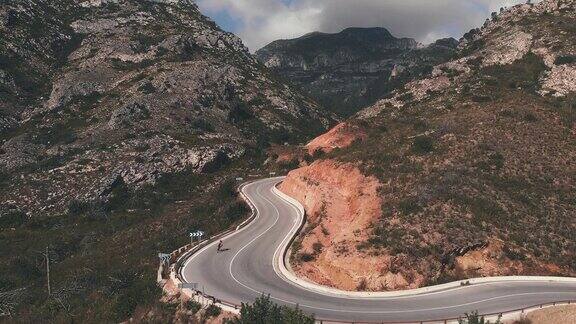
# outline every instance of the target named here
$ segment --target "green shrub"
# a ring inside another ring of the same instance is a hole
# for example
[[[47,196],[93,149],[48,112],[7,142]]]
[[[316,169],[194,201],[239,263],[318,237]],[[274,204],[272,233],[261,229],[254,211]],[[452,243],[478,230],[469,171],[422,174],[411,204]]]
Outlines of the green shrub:
[[[77,216],[82,215],[86,213],[90,210],[91,206],[89,203],[85,202],[75,199],[73,199],[68,205],[68,214],[72,216]]]
[[[314,160],[316,160],[322,158],[325,154],[325,153],[322,149],[318,149],[314,151],[312,156]]]
[[[409,102],[409,101],[413,100],[414,96],[413,93],[409,92],[408,92],[404,94],[399,96],[398,99],[405,102]]]
[[[534,114],[529,112],[530,113],[528,113],[524,116],[524,120],[531,123],[539,121],[538,120],[538,119]]]
[[[239,317],[226,321],[227,324],[266,324],[270,323],[281,324],[314,324],[315,320],[313,316],[304,314],[297,306],[293,308],[285,306],[280,306],[272,302],[269,296],[262,296],[257,298],[253,304],[242,304],[242,308]]]
[[[401,212],[405,215],[408,215],[419,212],[422,208],[419,203],[417,199],[413,197],[411,197],[401,201],[399,204],[399,208]]]
[[[313,254],[306,252],[301,252],[299,256],[300,261],[305,262],[310,262],[314,260],[315,260],[315,256]]]
[[[520,87],[531,91],[535,91],[538,88],[540,76],[547,68],[542,59],[535,54],[529,53],[520,60],[508,65],[496,65],[484,68],[483,70],[487,75],[495,78],[494,80],[501,84],[496,86],[497,88],[501,88],[505,86],[512,88]]]
[[[522,261],[526,259],[526,256],[520,251],[513,249],[512,249],[507,246],[505,246],[503,250],[507,257],[513,261],[518,260]]]
[[[185,305],[188,310],[192,312],[192,314],[196,314],[202,307],[203,306],[199,303],[193,300],[189,300]]]
[[[151,82],[147,82],[139,86],[138,90],[143,93],[146,94],[151,94],[156,92],[156,88],[154,86]]]
[[[221,314],[222,310],[217,306],[213,304],[206,308],[204,315],[206,318],[210,318],[219,316]]]
[[[461,324],[491,324],[491,322],[486,320],[485,319],[484,317],[479,315],[477,310],[476,311],[469,314],[468,313],[466,314],[464,319],[459,319],[458,323]],[[500,324],[501,322],[500,318],[493,324]]]
[[[241,201],[236,201],[227,208],[224,214],[227,220],[231,223],[233,223],[241,219],[245,216],[247,215],[250,210],[249,209],[245,203]]]
[[[147,273],[144,276],[142,273],[128,272],[121,275],[115,275],[123,280],[115,284],[116,286],[111,289],[116,297],[113,308],[114,316],[118,321],[122,321],[131,316],[134,312],[137,306],[144,306],[156,302],[162,295],[162,291],[151,275]]]
[[[143,53],[148,51],[151,47],[156,45],[160,42],[162,41],[162,37],[158,36],[141,34],[137,34],[130,39],[136,43],[131,46],[135,53]]]
[[[427,154],[433,151],[434,149],[434,142],[432,138],[428,136],[419,136],[415,138],[413,142],[412,149],[415,153],[420,154]]]
[[[555,65],[562,65],[576,63],[576,56],[572,55],[564,55],[557,57],[554,62]]]
[[[14,210],[6,212],[2,215],[0,215],[0,229],[14,228],[22,226],[26,221],[27,217],[25,213],[18,210]]]
[[[11,179],[10,174],[1,170],[0,171],[0,184],[4,184],[9,182]]]
[[[238,102],[234,104],[233,104],[228,114],[228,121],[229,121],[236,124],[250,119],[254,117],[249,107],[243,102]]]
[[[203,119],[196,119],[196,120],[192,122],[191,126],[195,129],[196,129],[202,132],[214,132],[215,130],[214,126],[207,121]]]

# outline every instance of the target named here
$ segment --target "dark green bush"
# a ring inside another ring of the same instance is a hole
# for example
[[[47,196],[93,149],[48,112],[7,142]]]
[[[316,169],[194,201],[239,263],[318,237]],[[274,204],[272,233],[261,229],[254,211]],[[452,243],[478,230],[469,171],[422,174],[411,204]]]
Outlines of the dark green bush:
[[[222,311],[219,307],[213,304],[206,308],[204,316],[207,318],[209,318],[216,317],[220,315]]]
[[[25,213],[17,210],[12,210],[14,211],[9,211],[0,216],[0,229],[14,228],[17,227],[22,226],[26,221],[27,217]]]
[[[529,112],[524,116],[524,120],[528,122],[533,123],[538,121],[538,118],[533,113]]]
[[[253,115],[249,107],[243,102],[238,102],[234,104],[233,104],[228,114],[228,120],[233,123],[239,123],[247,120],[252,118],[254,116]]]
[[[538,88],[540,76],[547,68],[542,59],[535,54],[529,53],[520,60],[508,65],[496,65],[484,68],[483,70],[486,75],[493,77],[498,84],[494,87],[501,88],[505,87],[512,88],[520,87],[527,90],[534,91]]]
[[[202,132],[214,132],[215,130],[214,126],[207,121],[203,119],[196,119],[196,120],[192,122],[192,127]]]
[[[0,184],[4,184],[9,182],[11,178],[10,174],[1,170],[0,171]]]
[[[576,63],[576,56],[572,55],[564,55],[557,57],[554,63],[556,65],[560,65]]]
[[[414,139],[412,147],[413,151],[418,154],[427,154],[433,151],[434,149],[434,142],[432,138],[428,136],[419,136]]]
[[[487,320],[482,316],[479,315],[477,310],[474,312],[465,314],[465,318],[463,319],[459,319],[458,323],[461,324],[491,324],[491,322]],[[501,322],[500,318],[493,324],[500,324]]]
[[[249,209],[245,203],[241,201],[236,201],[227,208],[224,214],[226,218],[231,223],[233,223],[241,219],[245,216],[247,215],[250,210]]]
[[[300,253],[299,257],[300,261],[305,262],[310,262],[314,260],[315,260],[315,256],[313,254],[305,252],[301,253]]]
[[[512,249],[507,246],[505,246],[503,250],[507,257],[512,260],[518,260],[522,261],[526,259],[526,255],[525,255],[520,251],[513,249]]]
[[[90,210],[90,204],[76,199],[73,199],[68,205],[68,214],[72,216],[77,216],[82,215],[86,213]]]
[[[267,324],[271,323],[280,324],[314,324],[315,322],[314,316],[304,314],[297,306],[293,308],[285,306],[280,306],[272,302],[269,296],[262,296],[257,298],[253,304],[242,304],[240,316],[234,319],[226,321],[227,324]]]
[[[151,94],[156,92],[156,88],[154,86],[151,82],[145,82],[145,83],[140,86],[139,86],[138,90],[143,93],[146,94]]]
[[[405,215],[408,215],[419,212],[422,208],[416,198],[411,197],[401,201],[399,204],[399,208],[401,212]]]
[[[194,314],[196,314],[202,307],[203,306],[199,303],[193,300],[189,300],[186,304],[186,308]]]

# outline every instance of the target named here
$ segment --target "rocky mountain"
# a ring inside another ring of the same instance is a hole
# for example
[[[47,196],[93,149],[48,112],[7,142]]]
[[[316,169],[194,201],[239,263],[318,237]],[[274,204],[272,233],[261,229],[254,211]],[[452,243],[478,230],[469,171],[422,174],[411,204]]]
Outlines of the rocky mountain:
[[[156,252],[174,249],[188,241],[186,231],[194,227],[214,232],[233,224],[246,211],[235,202],[234,185],[228,179],[248,174],[261,163],[263,149],[271,144],[297,143],[325,129],[333,120],[314,103],[268,74],[236,36],[223,31],[201,14],[192,0],[7,0],[0,5],[0,245],[12,247],[0,252],[0,291],[28,289],[26,306],[21,306],[29,321],[70,321],[68,316],[105,322],[125,320],[138,305],[156,300],[153,279]],[[37,252],[47,249],[53,260],[53,285],[60,295],[59,299],[45,298],[42,260]],[[99,317],[93,318],[88,312],[95,309]]]
[[[265,65],[316,99],[328,109],[342,116],[348,116],[371,104],[413,78],[429,73],[432,66],[448,60],[454,55],[457,41],[453,39],[440,40],[426,47],[419,46],[414,39],[394,37],[389,31],[383,28],[348,28],[337,34],[312,33],[296,39],[275,41],[256,52],[258,59]]]
[[[15,207],[37,212],[60,208],[73,197],[83,200],[102,199],[111,190],[110,185],[119,181],[135,187],[155,182],[161,175],[193,168],[199,172],[214,169],[217,163],[242,157],[248,147],[270,142],[283,143],[320,130],[329,123],[329,119],[314,104],[284,85],[271,80],[260,68],[237,37],[218,30],[214,24],[201,16],[193,3],[188,1],[107,1],[67,2],[20,1],[3,5],[2,70],[2,111],[4,128],[0,164],[5,172],[13,176],[6,200],[16,200]],[[46,196],[32,189],[42,182],[51,194]]]
[[[307,145],[291,152],[303,167],[290,173],[281,189],[304,203],[308,216],[308,225],[295,244],[292,259],[293,268],[302,276],[319,283],[348,290],[392,290],[413,288],[465,278],[502,275],[576,275],[576,243],[574,239],[576,207],[576,40],[576,4],[572,1],[545,0],[535,4],[522,4],[495,14],[485,25],[466,34],[454,59],[435,66],[429,75],[412,81]],[[281,156],[285,161],[290,152],[284,152]]]

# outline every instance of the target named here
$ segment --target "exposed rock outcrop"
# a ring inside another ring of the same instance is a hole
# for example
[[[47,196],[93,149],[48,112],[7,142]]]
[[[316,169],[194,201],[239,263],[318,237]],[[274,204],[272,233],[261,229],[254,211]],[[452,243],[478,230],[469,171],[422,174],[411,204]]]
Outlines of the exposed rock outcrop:
[[[313,155],[319,150],[325,153],[328,153],[337,148],[344,148],[349,146],[356,141],[361,141],[366,138],[366,134],[362,129],[362,128],[356,125],[345,123],[341,123],[336,126],[326,133],[316,138],[306,145],[309,154]]]
[[[10,190],[3,191],[1,199],[19,201],[19,208],[35,213],[62,212],[71,200],[106,199],[106,183],[120,175],[124,185],[131,189],[154,184],[161,176],[186,170],[201,173],[212,172],[243,156],[247,149],[259,149],[267,143],[295,142],[328,126],[333,119],[311,101],[266,74],[236,35],[220,30],[212,21],[201,15],[193,1],[143,1],[121,0],[59,1],[32,0],[3,2],[1,9],[8,17],[1,41],[0,80],[2,89],[9,95],[0,97],[0,111],[3,149],[0,153],[0,166],[11,173]],[[34,190],[39,183],[50,193]]]
[[[343,116],[350,115],[385,95],[408,80],[429,72],[429,68],[452,57],[458,42],[452,39],[440,40],[426,47],[419,46],[414,39],[393,37],[385,28],[350,28],[336,34],[312,33],[296,39],[276,41],[257,51],[256,55],[261,62],[311,95],[329,109]]]

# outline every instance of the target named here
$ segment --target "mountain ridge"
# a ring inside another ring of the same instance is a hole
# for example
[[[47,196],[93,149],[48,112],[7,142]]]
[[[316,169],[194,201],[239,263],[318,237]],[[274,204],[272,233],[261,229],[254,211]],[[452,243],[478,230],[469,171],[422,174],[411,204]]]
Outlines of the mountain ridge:
[[[312,33],[296,39],[274,41],[256,52],[257,58],[265,65],[315,99],[330,111],[345,117],[372,103],[389,93],[393,88],[398,87],[416,77],[426,73],[431,65],[447,60],[455,53],[456,42],[446,39],[440,47],[437,42],[423,48],[412,38],[396,38],[386,29],[381,27],[367,28],[357,28],[351,27],[337,33]]]

